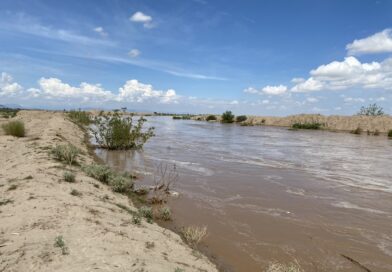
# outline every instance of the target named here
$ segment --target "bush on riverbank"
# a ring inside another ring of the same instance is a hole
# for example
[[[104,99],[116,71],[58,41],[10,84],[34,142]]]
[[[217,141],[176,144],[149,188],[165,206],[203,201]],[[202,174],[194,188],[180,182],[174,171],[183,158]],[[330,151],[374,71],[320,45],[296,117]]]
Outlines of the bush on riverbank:
[[[3,124],[2,127],[6,135],[11,135],[17,137],[24,137],[25,135],[25,127],[23,122],[21,121],[12,121],[5,124]]]
[[[305,122],[306,123],[294,123],[292,126],[293,129],[312,129],[316,130],[321,128],[322,125],[320,123],[316,122],[309,123]]]
[[[172,119],[177,120],[189,120],[191,119],[191,115],[175,115],[177,116],[173,116]]]
[[[111,169],[107,166],[95,164],[91,164],[93,165],[83,166],[82,170],[87,174],[87,176],[91,177],[105,184],[109,184],[110,178],[111,180],[112,173]]]
[[[214,115],[209,115],[206,117],[206,121],[216,121],[217,119],[218,118]]]
[[[359,127],[355,128],[357,129],[351,131],[352,134],[360,135],[362,133],[362,129]]]
[[[16,116],[18,111],[20,110],[18,109],[4,108],[0,108],[0,116],[1,116],[8,119],[8,118],[12,118]]]
[[[112,114],[108,113],[94,119],[95,128],[91,129],[92,132],[98,145],[102,148],[113,150],[137,149],[142,148],[145,142],[150,138],[154,136],[154,128],[151,127],[144,131],[143,126],[146,120],[142,117],[138,118],[137,125],[133,123],[132,117],[123,117],[118,113]]]
[[[195,226],[190,226],[182,229],[181,233],[186,243],[192,247],[195,247],[206,237],[207,233],[207,227],[205,226],[201,227]]]
[[[91,117],[90,113],[83,111],[76,111],[72,110],[67,113],[67,116],[74,122],[80,125],[89,125],[91,122]]]
[[[392,129],[388,131],[388,137],[391,138],[392,138]]]
[[[234,121],[234,117],[235,117],[232,113],[231,111],[227,111],[223,113],[222,116],[221,122],[224,123],[233,123]]]
[[[76,163],[77,156],[79,155],[80,151],[76,147],[71,144],[66,144],[68,145],[56,145],[56,146],[52,148],[51,153],[55,159],[61,161],[65,162],[69,165]]]
[[[243,115],[238,116],[236,118],[236,122],[243,122],[247,120],[247,116]]]

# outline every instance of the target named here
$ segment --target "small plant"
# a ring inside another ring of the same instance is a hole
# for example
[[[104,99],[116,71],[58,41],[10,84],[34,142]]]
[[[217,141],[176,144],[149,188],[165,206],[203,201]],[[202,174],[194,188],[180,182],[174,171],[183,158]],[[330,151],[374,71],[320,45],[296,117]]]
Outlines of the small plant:
[[[81,125],[88,125],[92,122],[91,121],[90,113],[84,111],[80,111],[81,110],[77,111],[72,111],[68,112],[67,116],[74,122]]]
[[[185,272],[185,270],[178,267],[176,268],[175,268],[174,272]]]
[[[151,207],[143,206],[139,209],[139,211],[140,215],[148,220],[148,219],[152,220],[153,218],[153,212]]]
[[[105,114],[94,119],[95,127],[91,130],[95,137],[97,144],[102,148],[113,150],[137,149],[143,147],[144,143],[148,141],[148,139],[154,136],[154,128],[150,127],[145,131],[143,131],[143,126],[146,120],[142,117],[138,118],[137,124],[134,124],[132,117],[122,117],[119,113]]]
[[[125,194],[131,192],[133,189],[134,184],[133,181],[122,176],[116,176],[110,181],[110,185],[113,191],[118,193],[122,193]]]
[[[15,184],[11,185],[8,189],[8,191],[15,190],[18,188],[18,185]]]
[[[6,205],[14,202],[15,201],[8,199],[4,199],[6,200],[0,200],[0,206]]]
[[[268,269],[267,267],[266,272],[304,272],[304,271],[297,262],[290,263],[287,265],[281,264],[276,262],[272,262],[274,263],[269,264]]]
[[[352,134],[360,135],[362,133],[362,129],[359,127],[355,128],[357,129],[351,131]]]
[[[374,103],[375,104],[371,104],[366,107],[362,106],[360,110],[357,114],[357,115],[370,116],[380,116],[384,115],[384,113],[383,108]]]
[[[110,179],[113,174],[109,167],[107,166],[95,164],[91,164],[93,165],[84,166],[82,169],[86,174],[87,175],[105,184],[109,184]]]
[[[145,241],[145,246],[147,249],[151,249],[155,247],[155,243],[153,242],[151,242],[147,241],[146,243]]]
[[[17,137],[24,137],[25,135],[25,127],[23,122],[21,121],[11,121],[6,124],[3,124],[2,127],[6,135],[11,135]]]
[[[321,128],[322,125],[320,123],[314,122],[310,123],[304,122],[306,123],[294,123],[292,126],[293,129],[312,129],[316,130]]]
[[[171,220],[171,211],[169,207],[163,207],[159,209],[159,218],[165,221],[167,221]]]
[[[141,216],[136,214],[137,215],[133,215],[132,220],[133,224],[137,225],[141,225]]]
[[[388,131],[388,137],[391,138],[392,138],[392,129]]]
[[[67,171],[63,173],[63,177],[64,181],[71,183],[74,183],[75,181],[75,175],[71,172]]]
[[[63,255],[67,255],[69,254],[69,250],[65,243],[64,238],[63,240],[63,236],[57,236],[55,239],[54,247],[55,245],[55,247],[59,247],[60,248]]]
[[[214,115],[210,115],[206,117],[206,121],[216,121],[217,119],[218,118]]]
[[[72,189],[72,190],[70,194],[74,196],[81,197],[82,195],[83,194],[79,191],[75,189]]]
[[[159,164],[156,169],[154,173],[154,186],[152,192],[152,196],[150,200],[151,204],[161,204],[166,202],[171,189],[177,182],[179,178],[179,175],[177,171],[176,165],[173,165],[173,167],[170,167],[166,164]]]
[[[231,111],[227,111],[223,113],[222,116],[221,122],[224,123],[233,123],[234,121],[234,117],[235,117],[232,113]]]
[[[71,144],[66,144],[68,145],[57,145],[51,149],[51,153],[55,159],[66,162],[69,166],[75,163],[78,156],[80,152],[79,151],[76,147]]]
[[[236,118],[236,122],[243,122],[247,120],[247,116],[243,115],[238,116]]]
[[[193,247],[197,246],[206,236],[207,234],[207,227],[205,226],[201,227],[195,226],[190,226],[183,228],[181,233],[186,243]]]

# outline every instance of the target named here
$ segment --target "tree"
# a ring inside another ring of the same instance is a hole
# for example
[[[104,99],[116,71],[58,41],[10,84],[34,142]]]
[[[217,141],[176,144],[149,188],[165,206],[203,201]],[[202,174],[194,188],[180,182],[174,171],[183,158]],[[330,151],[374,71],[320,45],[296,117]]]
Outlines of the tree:
[[[359,112],[358,111],[358,115],[371,116],[379,116],[384,115],[384,113],[383,108],[379,106],[375,103],[373,104],[371,104],[366,107],[362,106]]]
[[[234,121],[234,117],[235,117],[232,113],[231,111],[227,111],[222,114],[222,118],[221,122],[224,123],[233,123]]]

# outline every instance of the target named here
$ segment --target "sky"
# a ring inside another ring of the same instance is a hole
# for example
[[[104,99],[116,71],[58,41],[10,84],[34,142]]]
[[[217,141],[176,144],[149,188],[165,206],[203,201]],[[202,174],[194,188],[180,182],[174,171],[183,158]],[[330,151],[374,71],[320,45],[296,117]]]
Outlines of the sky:
[[[0,0],[0,105],[14,104],[31,108],[60,109],[93,108],[112,109],[123,107],[134,110],[186,113],[219,113],[230,109],[236,114],[275,115],[279,116],[302,113],[338,114],[347,115],[356,113],[361,106],[376,103],[384,108],[385,113],[392,114],[392,1],[350,0],[249,0],[245,1],[209,0],[87,0],[79,1],[21,0]]]

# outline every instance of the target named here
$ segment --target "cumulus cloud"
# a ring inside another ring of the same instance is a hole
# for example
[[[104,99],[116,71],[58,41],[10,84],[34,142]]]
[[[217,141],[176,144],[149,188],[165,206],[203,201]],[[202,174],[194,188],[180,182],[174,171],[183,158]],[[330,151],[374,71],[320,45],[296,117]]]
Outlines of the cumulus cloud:
[[[105,37],[109,34],[104,30],[104,28],[99,26],[99,27],[94,28],[93,30],[97,33],[104,37]]]
[[[0,96],[11,96],[15,95],[22,90],[22,86],[15,82],[14,81],[11,75],[3,72],[1,73],[0,84]]]
[[[137,49],[131,49],[128,53],[129,56],[133,58],[139,57],[138,56],[142,53]]]
[[[365,101],[365,99],[359,97],[357,98],[349,97],[345,97],[344,100],[344,102],[349,103],[364,103]]]
[[[287,86],[282,85],[274,86],[269,86],[269,85],[262,88],[262,92],[266,93],[264,94],[275,95],[279,95],[283,94],[288,90]]]
[[[151,28],[153,27],[152,20],[153,20],[151,16],[147,15],[142,12],[139,11],[135,13],[129,18],[132,22],[138,23],[142,23],[145,28]]]
[[[141,103],[147,101],[156,101],[162,103],[166,103],[175,102],[178,98],[174,89],[170,89],[166,91],[156,90],[149,84],[143,84],[136,80],[130,80],[125,83],[125,85],[119,89],[119,93],[117,99],[118,101],[135,102]]]
[[[313,97],[310,97],[306,98],[306,101],[310,103],[314,103],[318,102],[318,99]]]
[[[367,54],[392,52],[392,29],[386,29],[382,31],[365,38],[356,40],[346,46],[346,50],[347,50],[349,55]]]
[[[245,89],[244,88],[243,92],[253,94],[255,94],[259,93],[259,89],[258,91],[257,89],[253,87],[249,87]]]

